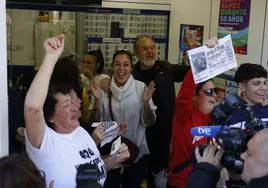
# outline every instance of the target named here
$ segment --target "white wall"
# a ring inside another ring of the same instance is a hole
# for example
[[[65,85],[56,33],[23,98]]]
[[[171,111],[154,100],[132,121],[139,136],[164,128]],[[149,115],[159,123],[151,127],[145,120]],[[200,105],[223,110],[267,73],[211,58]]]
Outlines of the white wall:
[[[168,56],[171,63],[177,64],[178,62],[179,42],[180,24],[202,25],[204,26],[204,36],[203,41],[205,41],[208,37],[209,33],[210,19],[210,14],[211,0],[171,0],[171,15],[170,20],[169,47],[169,51]]]
[[[262,47],[263,39],[264,21],[266,12],[266,1],[268,0],[251,0],[250,19],[249,25],[248,46],[248,51],[247,55],[244,55],[236,54],[236,58],[239,64],[244,63],[255,63],[260,64],[261,62]],[[220,0],[213,0],[212,7],[211,31],[211,36],[217,36],[218,26],[219,10],[220,4]]]
[[[38,13],[38,11],[32,10],[24,10],[18,9],[20,10],[15,10],[9,11],[9,13],[12,19],[12,23],[8,27],[9,36],[8,37],[8,48],[10,49],[8,54],[8,58],[10,62],[10,64],[23,65],[34,65],[35,61],[34,50],[34,36],[35,24]]]
[[[39,10],[31,10],[13,9],[8,11],[12,19],[12,24],[8,26],[8,59],[10,65],[29,65],[39,67],[44,54],[44,51],[42,46],[43,42],[46,38],[51,37],[58,34],[62,32],[62,30],[68,26],[72,26],[72,32],[67,35],[68,41],[65,45],[65,51],[69,51],[66,54],[70,55],[71,53],[75,52],[75,22],[75,12],[62,12],[62,21],[56,20],[52,22],[41,22],[37,21]],[[59,11],[54,11],[55,15],[59,15]]]
[[[210,20],[210,16],[211,0],[171,0],[171,6],[170,25],[169,40],[169,44],[168,59],[170,63],[177,64],[178,62],[179,42],[180,24],[203,25],[204,27],[204,32],[203,41],[207,40],[209,36]],[[175,83],[176,93],[178,92],[180,87],[181,83]]]
[[[179,30],[180,24],[191,24],[204,25],[204,42],[209,38],[217,36],[218,28],[219,11],[220,5],[220,0],[171,0],[171,10],[170,31],[169,58],[170,62],[175,63],[179,62],[178,61]],[[264,26],[266,31],[268,31],[268,14],[267,16],[268,9],[266,9],[267,5],[267,0],[251,0],[250,21],[249,25],[248,48],[248,55],[243,55],[237,54],[236,57],[239,64],[248,62],[260,64],[261,63],[265,66],[267,66],[268,54],[268,32],[264,32]]]
[[[267,12],[265,19],[264,37],[263,42],[262,57],[262,64],[266,69],[267,71],[268,69],[268,14]],[[266,0],[266,10],[268,10],[268,0]]]
[[[5,0],[1,0],[0,3],[0,34],[1,38],[0,47],[0,60],[1,64],[0,75],[0,83],[2,90],[1,88],[0,97],[0,156],[3,156],[8,154],[8,117],[7,88],[7,66],[6,61],[7,57],[6,48],[6,12],[5,5],[6,1]]]

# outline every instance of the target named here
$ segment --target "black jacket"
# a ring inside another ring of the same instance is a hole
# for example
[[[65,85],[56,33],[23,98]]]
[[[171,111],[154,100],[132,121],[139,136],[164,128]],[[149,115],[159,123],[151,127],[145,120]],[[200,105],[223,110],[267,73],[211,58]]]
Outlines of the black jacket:
[[[187,188],[216,188],[217,183],[220,177],[220,172],[218,168],[213,165],[209,163],[202,162],[197,164],[196,163],[189,177],[187,184]],[[258,178],[252,179],[247,186],[244,187],[249,188],[267,188],[268,186],[268,175],[260,178]]]
[[[140,70],[140,62],[134,65],[133,74],[134,78],[145,83],[147,85],[152,81],[154,81],[156,90],[155,90],[152,98],[154,103],[157,107],[156,114],[156,121],[154,125],[146,130],[147,141],[150,153],[150,163],[152,163],[154,172],[164,169],[168,167],[169,157],[169,153],[172,124],[173,115],[175,108],[175,89],[174,82],[181,82],[186,74],[189,68],[173,64],[171,64],[166,61],[156,61],[153,67],[147,70]]]
[[[193,168],[192,172],[190,174],[187,184],[186,188],[216,188],[217,182],[219,180],[220,176],[220,172],[218,168],[213,165],[209,163],[206,163],[202,162],[200,163],[196,163]]]
[[[267,188],[268,186],[268,175],[260,178],[258,178],[252,179],[249,183],[247,187],[248,188]]]

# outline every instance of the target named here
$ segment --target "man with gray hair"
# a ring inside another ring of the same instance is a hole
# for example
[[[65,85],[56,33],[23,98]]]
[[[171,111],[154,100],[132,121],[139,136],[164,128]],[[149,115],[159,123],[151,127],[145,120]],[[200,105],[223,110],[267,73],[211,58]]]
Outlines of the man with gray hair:
[[[175,91],[174,82],[181,82],[186,74],[189,68],[169,63],[168,61],[163,61],[157,60],[156,49],[156,44],[153,38],[149,36],[142,36],[137,38],[134,44],[134,53],[139,60],[133,69],[133,74],[134,78],[145,83],[147,87],[152,80],[155,84],[155,91],[152,97],[154,103],[157,107],[156,114],[157,119],[152,127],[146,129],[146,135],[149,151],[149,168],[148,188],[153,188],[155,187],[160,188],[165,187],[166,173],[166,169],[168,168],[170,153],[170,144],[172,124],[173,115],[175,108]]]

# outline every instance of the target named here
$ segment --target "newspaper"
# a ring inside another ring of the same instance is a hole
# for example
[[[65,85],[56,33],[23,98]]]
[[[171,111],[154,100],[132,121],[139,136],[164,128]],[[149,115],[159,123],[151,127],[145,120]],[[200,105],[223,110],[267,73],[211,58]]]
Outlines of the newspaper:
[[[107,122],[102,122],[94,123],[90,126],[95,127],[96,127],[100,125],[100,123],[103,127],[105,131],[106,135],[104,139],[102,140],[100,145],[101,147],[108,143],[110,143],[113,139],[117,137],[117,135],[119,128],[117,123],[113,121],[105,121]]]
[[[232,36],[228,35],[223,38],[219,39],[217,44],[212,48],[210,48],[206,46],[205,45],[188,51],[188,55],[194,78],[195,84],[206,81],[230,69],[237,67],[237,64],[233,47],[231,37]]]

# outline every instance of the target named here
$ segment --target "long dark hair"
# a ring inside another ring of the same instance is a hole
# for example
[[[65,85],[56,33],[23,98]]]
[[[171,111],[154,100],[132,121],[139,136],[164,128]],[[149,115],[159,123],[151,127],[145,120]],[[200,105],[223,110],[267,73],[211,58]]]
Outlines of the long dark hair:
[[[90,55],[95,57],[96,61],[96,73],[99,74],[103,73],[104,67],[104,60],[102,52],[99,50],[92,50],[87,52],[86,51],[85,55]]]
[[[77,95],[81,100],[82,96],[82,84],[80,78],[80,72],[76,61],[71,58],[73,57],[67,56],[58,60],[54,68],[50,81],[51,85],[55,85],[59,83],[65,83],[71,86],[72,90],[73,88]]]

